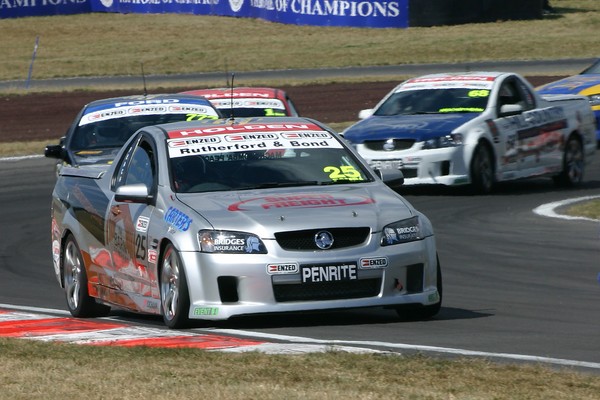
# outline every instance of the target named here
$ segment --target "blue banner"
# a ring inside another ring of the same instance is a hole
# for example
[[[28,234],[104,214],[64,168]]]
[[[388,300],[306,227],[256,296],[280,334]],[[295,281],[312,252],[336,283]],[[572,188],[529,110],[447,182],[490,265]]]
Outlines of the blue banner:
[[[93,12],[136,13],[182,13],[189,14],[256,18],[279,23],[299,25],[386,28],[408,28],[408,0],[383,1],[379,0],[215,0],[0,0],[0,18]]]
[[[74,14],[87,13],[91,12],[91,5],[90,0],[0,0],[0,19],[31,16],[42,16],[68,14]]]

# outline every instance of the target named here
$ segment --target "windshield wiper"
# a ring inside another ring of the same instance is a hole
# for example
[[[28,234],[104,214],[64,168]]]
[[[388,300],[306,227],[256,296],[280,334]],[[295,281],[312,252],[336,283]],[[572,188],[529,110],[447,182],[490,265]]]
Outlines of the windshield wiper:
[[[321,182],[317,184],[322,185],[324,185],[322,186],[329,185],[343,184],[362,183],[367,181],[365,180],[361,180],[343,179],[338,179],[333,181]]]

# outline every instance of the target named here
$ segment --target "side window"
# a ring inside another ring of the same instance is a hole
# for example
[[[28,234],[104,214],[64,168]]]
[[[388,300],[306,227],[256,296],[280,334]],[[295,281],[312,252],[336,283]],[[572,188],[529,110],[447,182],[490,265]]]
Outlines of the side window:
[[[142,138],[129,148],[122,160],[114,180],[113,189],[115,189],[122,185],[138,184],[142,183],[148,187],[149,192],[152,192],[154,188],[157,174],[156,161],[153,149],[149,142]]]
[[[521,100],[521,96],[519,91],[516,86],[514,80],[508,80],[503,82],[499,92],[497,106],[498,104],[498,109],[504,105],[509,104],[520,104]]]
[[[123,157],[119,161],[118,167],[114,176],[112,186],[112,190],[116,190],[117,188],[125,184],[127,173],[128,167],[134,151],[137,147],[139,142],[139,137],[138,140],[133,142],[127,149]]]
[[[510,78],[503,82],[499,92],[497,106],[499,111],[501,106],[507,104],[516,104],[522,106],[524,111],[530,110],[536,107],[534,97],[529,88],[524,83],[517,79],[512,79]]]
[[[125,181],[126,185],[143,183],[147,186],[150,192],[153,188],[154,176],[154,166],[152,160],[152,156],[149,148],[141,143],[141,145],[135,149],[132,156],[130,165],[128,169]]]
[[[535,98],[529,87],[528,87],[522,82],[518,82],[518,87],[519,91],[521,94],[521,96],[525,110],[530,110],[535,108],[536,106],[535,102]]]

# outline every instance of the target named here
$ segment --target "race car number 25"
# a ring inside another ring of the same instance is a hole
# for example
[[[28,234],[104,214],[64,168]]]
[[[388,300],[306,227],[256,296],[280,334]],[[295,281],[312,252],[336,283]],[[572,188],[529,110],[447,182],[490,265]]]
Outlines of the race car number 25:
[[[329,282],[353,280],[358,279],[357,271],[358,269],[356,263],[343,263],[341,264],[322,264],[318,265],[302,266],[301,269],[302,283],[308,283]]]

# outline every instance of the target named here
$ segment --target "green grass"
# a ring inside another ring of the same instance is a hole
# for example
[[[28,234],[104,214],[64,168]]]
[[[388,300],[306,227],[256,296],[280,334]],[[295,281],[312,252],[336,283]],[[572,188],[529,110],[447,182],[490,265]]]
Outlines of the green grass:
[[[118,75],[140,75],[142,62],[146,74],[177,74],[186,73],[356,66],[503,60],[527,60],[590,57],[600,56],[600,41],[596,39],[600,28],[600,4],[595,0],[552,0],[560,14],[537,20],[517,21],[424,28],[420,27],[404,29],[317,27],[276,24],[257,19],[169,14],[129,14],[125,15],[105,13],[11,19],[0,19],[0,55],[0,80],[27,79],[35,40],[39,36],[39,46],[32,74],[33,79],[61,77]]]
[[[338,399],[479,399],[578,400],[597,399],[600,392],[600,377],[571,370],[553,370],[542,365],[499,364],[483,359],[433,359],[418,355],[409,356],[378,354],[361,355],[335,351],[300,355],[266,355],[258,353],[232,354],[191,349],[123,348],[41,343],[19,339],[0,339],[0,373],[1,399],[68,399],[89,398],[112,399],[241,399],[281,400]]]
[[[567,215],[584,217],[594,219],[600,221],[600,199],[596,199],[577,203],[567,208],[564,212]]]

